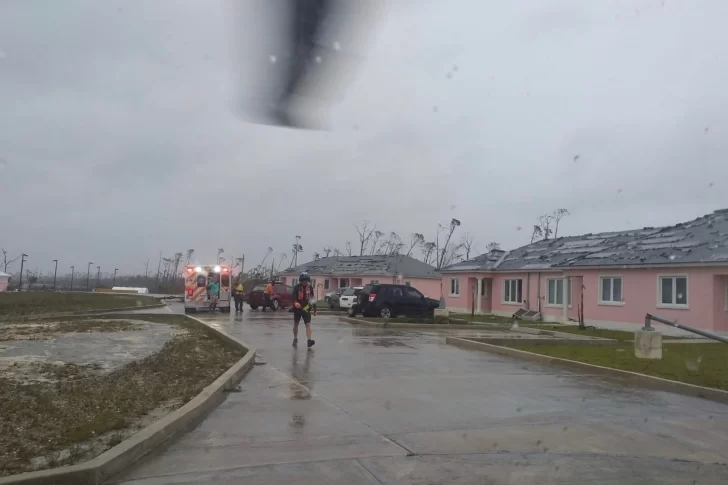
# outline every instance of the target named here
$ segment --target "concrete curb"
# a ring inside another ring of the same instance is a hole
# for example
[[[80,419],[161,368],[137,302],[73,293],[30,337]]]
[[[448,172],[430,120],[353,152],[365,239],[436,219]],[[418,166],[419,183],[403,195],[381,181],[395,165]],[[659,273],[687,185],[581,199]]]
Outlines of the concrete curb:
[[[81,464],[34,472],[29,472],[0,478],[0,485],[97,485],[107,480],[125,469],[142,457],[180,432],[186,430],[190,425],[216,407],[225,397],[224,390],[234,387],[254,365],[256,350],[243,342],[195,318],[186,316],[190,320],[194,321],[201,325],[212,335],[224,341],[229,345],[233,345],[246,351],[245,356],[205,388],[188,403],[147,427],[141,430],[126,440],[93,459]]]
[[[508,328],[492,324],[469,324],[465,325],[449,324],[428,324],[406,323],[399,323],[395,321],[386,323],[372,322],[345,316],[340,317],[340,319],[350,323],[365,326],[379,328],[416,329],[443,330],[451,329],[460,330],[464,329],[471,330],[492,330],[497,331],[508,330]]]
[[[579,368],[591,372],[622,378],[627,381],[647,388],[695,397],[728,404],[728,391],[689,384],[639,373],[555,357],[543,355],[507,347],[454,337],[447,337],[445,343],[466,349],[495,353],[500,355],[519,358],[549,365],[558,365]]]
[[[126,307],[107,309],[93,310],[89,310],[70,312],[53,313],[47,314],[30,315],[23,317],[19,317],[17,318],[28,320],[38,320],[62,317],[94,315],[119,312],[158,308],[167,306],[166,303],[161,302],[154,304],[130,307]]]

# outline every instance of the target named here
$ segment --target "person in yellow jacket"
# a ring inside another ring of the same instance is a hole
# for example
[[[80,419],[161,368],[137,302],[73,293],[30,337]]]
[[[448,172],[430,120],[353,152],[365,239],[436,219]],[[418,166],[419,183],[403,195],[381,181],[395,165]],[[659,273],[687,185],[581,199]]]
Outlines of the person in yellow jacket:
[[[235,288],[234,291],[235,308],[236,312],[243,312],[244,296],[244,285],[240,281]]]

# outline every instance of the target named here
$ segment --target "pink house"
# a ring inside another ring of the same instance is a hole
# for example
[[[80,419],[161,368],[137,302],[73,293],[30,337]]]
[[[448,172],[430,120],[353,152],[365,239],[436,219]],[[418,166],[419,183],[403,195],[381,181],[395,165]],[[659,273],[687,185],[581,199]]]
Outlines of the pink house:
[[[586,324],[600,325],[619,324],[643,325],[646,312],[693,326],[718,332],[728,332],[728,210],[720,210],[695,220],[672,226],[568,237],[542,241],[507,252],[496,251],[441,269],[446,307],[452,311],[510,316],[520,308],[538,311],[544,321],[576,321],[581,306]]]
[[[6,292],[9,285],[9,281],[11,277],[11,275],[7,273],[0,271],[0,292]]]
[[[296,283],[301,272],[306,271],[310,274],[319,299],[323,299],[325,294],[337,288],[362,286],[372,283],[385,283],[406,284],[414,287],[427,296],[437,299],[441,297],[441,290],[442,278],[435,268],[414,258],[402,255],[394,255],[382,256],[334,256],[322,258],[284,271],[279,274],[278,279],[285,284],[292,285]]]

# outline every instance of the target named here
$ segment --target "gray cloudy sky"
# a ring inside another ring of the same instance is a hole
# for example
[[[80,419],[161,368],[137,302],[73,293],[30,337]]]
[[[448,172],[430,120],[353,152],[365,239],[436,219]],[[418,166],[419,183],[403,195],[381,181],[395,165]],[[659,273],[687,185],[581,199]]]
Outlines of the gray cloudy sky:
[[[0,185],[4,202],[0,211],[0,245],[13,253],[28,252],[31,267],[50,268],[52,259],[82,267],[88,261],[127,272],[143,270],[145,260],[195,247],[200,260],[213,261],[217,247],[257,262],[271,245],[279,255],[301,234],[305,260],[328,244],[342,248],[357,237],[351,223],[369,219],[385,232],[394,231],[406,237],[415,230],[433,239],[437,225],[457,216],[482,249],[492,239],[509,248],[527,243],[536,216],[561,206],[573,214],[562,222],[562,235],[678,222],[728,206],[728,67],[727,1],[723,0],[522,0],[518,1],[452,0],[390,1],[367,46],[359,46],[354,78],[330,110],[330,131],[297,131],[245,123],[232,112],[236,91],[251,92],[237,81],[240,49],[234,47],[235,26],[253,33],[253,7],[246,22],[233,18],[230,2],[197,0],[113,1],[1,0],[0,5]],[[267,49],[247,36],[248,53]],[[210,202],[216,192],[220,205]]]

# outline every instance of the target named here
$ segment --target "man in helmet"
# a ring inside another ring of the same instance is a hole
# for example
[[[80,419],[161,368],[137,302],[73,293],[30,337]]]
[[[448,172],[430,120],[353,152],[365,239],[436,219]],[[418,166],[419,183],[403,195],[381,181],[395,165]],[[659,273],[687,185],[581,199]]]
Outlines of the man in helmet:
[[[298,342],[298,326],[302,318],[306,327],[307,345],[310,349],[316,342],[312,339],[312,330],[310,325],[311,319],[311,313],[316,311],[315,300],[311,283],[311,278],[307,272],[301,272],[299,279],[299,283],[294,286],[292,295],[293,299],[294,307],[293,311],[294,315],[294,324],[293,331],[294,337],[292,346],[296,347]]]

